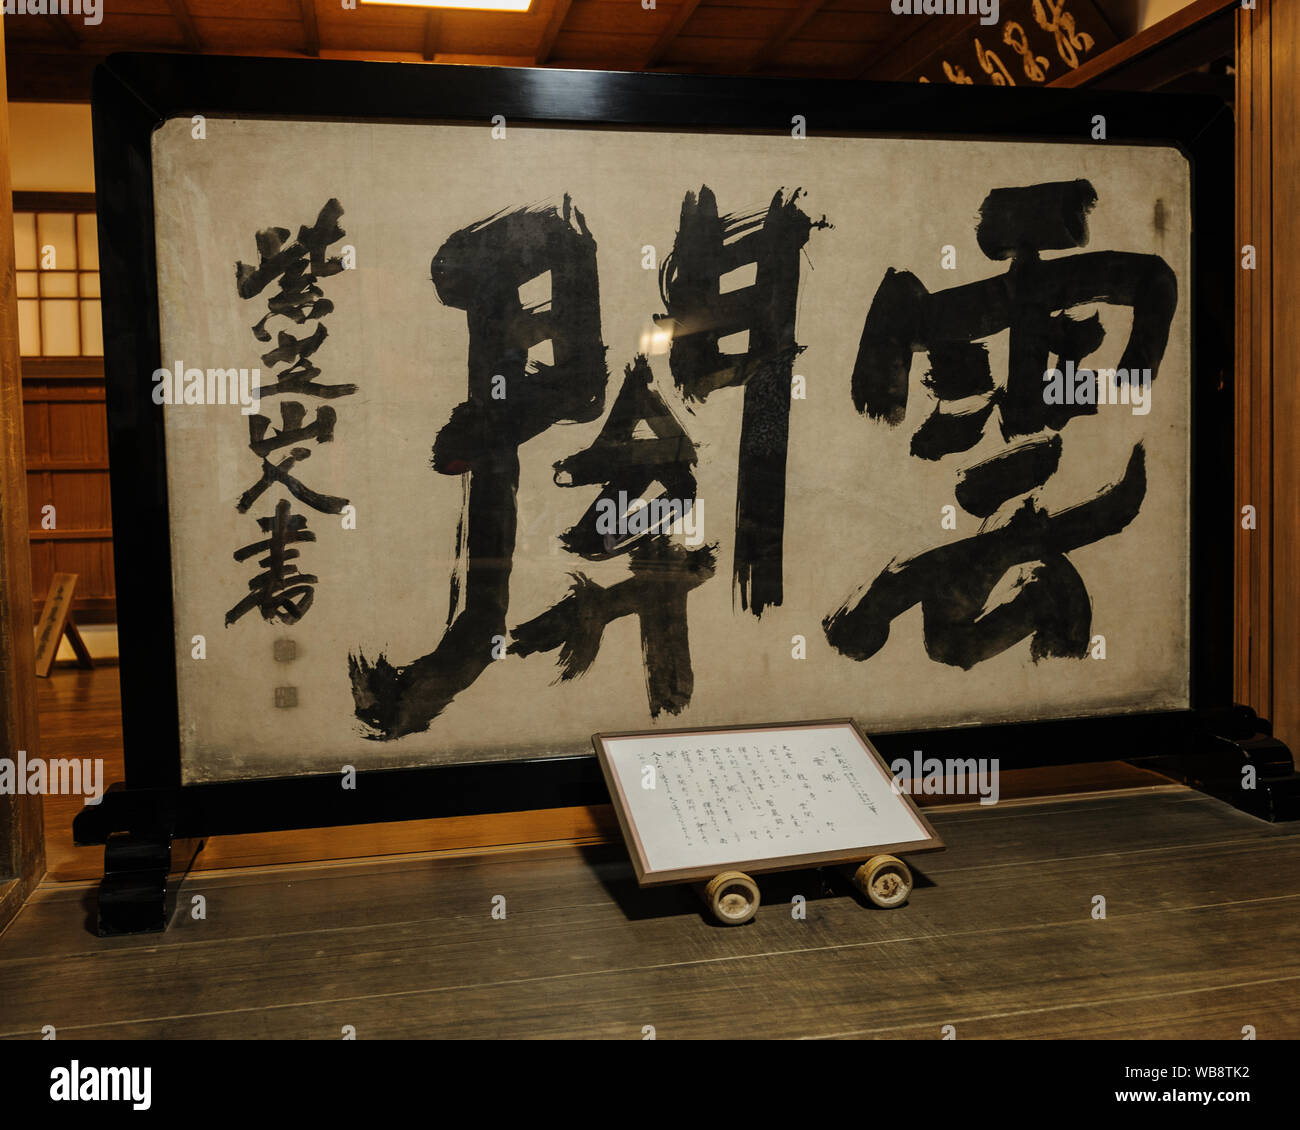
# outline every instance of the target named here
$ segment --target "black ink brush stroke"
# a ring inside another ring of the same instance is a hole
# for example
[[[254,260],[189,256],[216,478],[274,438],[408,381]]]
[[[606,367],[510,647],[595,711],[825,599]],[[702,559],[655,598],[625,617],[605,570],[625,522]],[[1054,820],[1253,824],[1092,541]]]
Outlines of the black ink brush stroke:
[[[987,258],[994,260],[1007,260],[1028,252],[1069,249],[1086,246],[1089,240],[1087,218],[1098,199],[1095,189],[1086,179],[993,189],[987,194],[980,208],[980,219],[976,229],[977,243]]]
[[[674,381],[687,400],[704,402],[719,387],[745,386],[738,457],[736,540],[733,562],[733,590],[742,607],[756,615],[783,602],[783,546],[787,453],[793,360],[801,350],[794,337],[801,252],[813,229],[830,227],[825,218],[814,222],[796,205],[802,190],[775,193],[766,209],[720,216],[714,192],[706,186],[684,197],[674,248],[660,266],[660,290],[667,312],[655,318],[672,329],[669,361]],[[722,294],[721,281],[726,274],[749,264],[755,267],[754,283]],[[741,354],[723,354],[721,339],[748,330],[748,348]]]
[[[1058,433],[1033,438],[1010,447],[987,459],[960,471],[955,490],[956,501],[969,513],[985,519],[1011,498],[1025,494],[1043,483],[1058,469],[1063,441]]]
[[[453,601],[464,600],[432,652],[399,667],[381,653],[372,663],[360,651],[348,658],[356,715],[383,741],[426,730],[432,721],[499,656],[505,639],[510,577],[517,530],[518,446],[558,422],[595,420],[603,410],[607,375],[601,338],[595,242],[581,214],[566,195],[561,205],[503,212],[453,233],[432,260],[431,276],[442,303],[465,311],[469,334],[467,399],[456,407],[434,442],[432,468],[440,474],[469,475],[469,489],[457,532],[458,556],[464,551],[464,587],[453,580]],[[523,305],[518,288],[549,270],[552,296],[547,310]],[[528,363],[528,349],[545,340],[551,341],[554,364]]]
[[[611,502],[616,506],[622,492],[632,504],[656,481],[663,487],[654,500],[684,503],[688,511],[696,496],[697,484],[692,470],[697,462],[696,447],[653,385],[653,372],[646,356],[638,354],[625,371],[622,387],[598,436],[589,447],[554,464],[555,483],[569,488],[600,483],[603,488],[579,521],[559,538],[566,549],[590,560],[606,560],[626,552],[630,542],[599,531],[596,518]],[[643,421],[655,438],[636,438],[635,431]],[[655,531],[647,531],[631,538],[651,537]]]
[[[1064,310],[1097,301],[1132,307],[1132,328],[1118,367],[1131,371],[1149,370],[1153,381],[1165,350],[1177,300],[1177,277],[1160,256],[1101,250],[1042,261],[1040,251],[1084,246],[1088,238],[1086,216],[1097,197],[1089,182],[1079,181],[992,190],[985,200],[977,238],[988,256],[1011,260],[1006,274],[930,294],[914,274],[887,269],[864,322],[851,382],[852,400],[858,411],[893,425],[903,422],[913,353],[949,349],[954,342],[970,342],[1010,330],[1008,374],[999,404],[1003,438],[1034,434],[1046,427],[1057,428],[1088,409],[1045,404],[1042,380],[1049,356],[1077,362],[1098,346],[1103,338],[1098,319],[1070,320]],[[950,437],[927,436],[922,449],[933,451]],[[963,431],[952,442],[969,439]]]
[[[926,652],[936,661],[967,669],[1030,635],[1034,661],[1047,656],[1082,657],[1088,648],[1091,606],[1076,572],[1063,557],[1069,551],[1119,532],[1135,518],[1146,492],[1145,450],[1140,443],[1133,450],[1122,478],[1092,499],[1053,514],[1038,509],[1030,498],[1001,526],[922,553],[903,562],[892,561],[870,585],[860,590],[822,622],[828,641],[843,654],[860,662],[876,654],[886,643],[893,620],[918,602],[922,605]],[[986,612],[986,601],[1000,579],[1014,566],[1037,562],[1042,564],[1023,578],[1015,599]]]
[[[665,711],[676,716],[690,701],[694,688],[688,636],[687,599],[689,592],[715,575],[716,545],[691,549],[671,543],[667,538],[659,537],[638,544],[631,550],[630,578],[605,588],[581,573],[573,573],[570,592],[551,609],[513,629],[509,653],[524,656],[559,648],[560,681],[568,681],[583,675],[595,661],[606,626],[619,617],[635,614],[639,617],[649,708],[653,718]]]

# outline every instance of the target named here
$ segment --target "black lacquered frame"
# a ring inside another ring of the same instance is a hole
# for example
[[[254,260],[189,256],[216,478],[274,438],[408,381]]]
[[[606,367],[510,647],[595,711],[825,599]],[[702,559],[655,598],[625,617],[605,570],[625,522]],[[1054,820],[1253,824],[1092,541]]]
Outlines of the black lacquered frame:
[[[77,842],[102,844],[115,831],[185,837],[603,803],[608,796],[594,755],[366,772],[356,790],[342,790],[337,774],[182,786],[162,407],[152,402],[149,382],[138,378],[160,362],[151,151],[151,135],[167,118],[199,114],[314,119],[509,121],[634,127],[731,129],[789,134],[793,116],[803,115],[809,132],[1115,145],[1158,144],[1179,146],[1192,165],[1192,302],[1191,710],[870,735],[883,756],[997,756],[1004,768],[1180,753],[1203,744],[1210,732],[1251,731],[1251,722],[1232,707],[1232,349],[1234,274],[1232,114],[1223,103],[1210,97],[1085,90],[1018,89],[327,61],[130,54],[113,56],[94,74],[93,99],[126,781],[76,820]],[[1105,116],[1107,140],[1091,141],[1095,115]]]

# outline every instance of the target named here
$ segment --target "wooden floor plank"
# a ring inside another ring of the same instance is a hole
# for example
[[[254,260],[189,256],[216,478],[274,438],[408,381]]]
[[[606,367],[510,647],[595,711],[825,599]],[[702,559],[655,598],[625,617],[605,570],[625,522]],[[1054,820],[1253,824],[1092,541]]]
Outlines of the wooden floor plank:
[[[906,1029],[974,1026],[997,1019],[1005,1025],[1057,1023],[1042,1035],[1073,1036],[1073,1013],[1109,1009],[1113,1020],[1140,1035],[1149,1017],[1159,1018],[1174,1002],[1183,1009],[1200,988],[1227,995],[1264,987],[1294,1015],[1300,999],[1300,960],[1252,946],[1257,930],[1290,927],[1282,942],[1294,952],[1296,905],[1265,908],[1252,904],[1164,910],[1110,924],[1104,945],[1097,926],[1077,923],[802,951],[754,954],[732,961],[682,959],[649,968],[577,969],[509,980],[428,986],[406,969],[399,989],[365,996],[347,981],[335,984],[336,995],[305,1003],[250,1004],[216,1013],[154,1013],[133,1023],[60,1026],[65,1038],[337,1038],[344,1024],[354,1025],[360,1038],[639,1038],[643,1025],[654,1025],[658,1038],[890,1038]],[[1221,966],[1217,980],[1200,986],[1188,982],[1188,947],[1193,959]],[[1224,1024],[1257,1023],[1248,997],[1235,1014],[1216,1015],[1213,1035],[1224,1039]],[[1273,1037],[1295,1038],[1300,1026],[1283,1011]],[[1165,959],[1155,964],[1147,951],[1152,942],[1165,948]],[[1056,977],[1043,976],[1049,964],[1062,972]],[[169,1004],[167,992],[159,992],[155,1004]]]
[[[273,905],[278,933],[310,929],[326,905],[334,922],[350,908],[364,907],[368,924],[438,918],[438,899],[457,899],[462,906],[487,905],[503,867],[519,876],[511,887],[511,904],[522,892],[533,912],[603,900],[608,882],[629,914],[652,915],[696,912],[697,900],[685,887],[638,893],[622,848],[610,846],[510,856],[510,863],[481,856],[419,862],[400,858],[352,865],[190,875],[181,889],[173,927],[156,944],[177,945],[199,938],[257,936],[266,933],[266,907]],[[1054,860],[1116,859],[1129,852],[1175,853],[1201,843],[1227,850],[1234,843],[1300,837],[1285,825],[1265,825],[1197,792],[1181,789],[1166,793],[1069,802],[1065,807],[1048,804],[935,815],[934,823],[950,846],[944,853],[912,860],[923,882],[991,868],[1026,868]],[[50,883],[34,895],[22,920],[12,925],[3,954],[97,952],[133,946],[132,939],[97,939],[85,930],[93,910],[93,888]],[[764,880],[765,887],[803,883],[808,899],[819,897],[819,880],[776,876]],[[197,893],[209,900],[209,917],[200,924],[189,918],[189,901]],[[240,889],[238,909],[217,913],[228,887]]]
[[[376,1035],[629,1036],[636,1017],[681,1035],[916,1036],[955,1019],[993,1037],[1014,1022],[1037,1035],[1071,1036],[1081,1023],[1140,1036],[1148,1028],[1221,1032],[1240,1017],[1226,1002],[1237,992],[1242,1016],[1255,1008],[1267,1030],[1295,1034],[1300,970],[1300,832],[1262,824],[1195,793],[1176,791],[936,814],[951,851],[922,859],[927,881],[898,912],[865,909],[855,895],[829,891],[821,872],[765,877],[764,905],[752,926],[729,930],[707,922],[687,888],[638,892],[624,855],[607,847],[498,860],[491,856],[190,876],[168,934],[100,941],[83,932],[89,890],[43,889],[0,942],[0,1036],[28,1038],[47,1023],[76,1036],[279,1035],[332,1037],[345,1022]],[[188,897],[207,898],[207,920],[187,916]],[[805,921],[790,916],[791,893],[808,897]],[[507,896],[507,920],[489,916],[494,894]],[[1106,921],[1089,917],[1096,893],[1107,898]]]
[[[1300,989],[1295,978],[1272,978],[1253,984],[1235,984],[1229,988],[1196,987],[1150,996],[1137,1003],[1127,993],[1120,1000],[1097,1004],[1064,1002],[1045,1010],[965,1020],[956,1031],[957,1039],[1060,1039],[1063,1025],[1068,1025],[1068,1038],[1080,1040],[1242,1040],[1247,1025],[1254,1029],[1257,1039],[1295,1039],[1298,1031],[1295,1015],[1300,1004]],[[906,1024],[862,1034],[851,1038],[934,1040],[943,1034],[931,1024]]]

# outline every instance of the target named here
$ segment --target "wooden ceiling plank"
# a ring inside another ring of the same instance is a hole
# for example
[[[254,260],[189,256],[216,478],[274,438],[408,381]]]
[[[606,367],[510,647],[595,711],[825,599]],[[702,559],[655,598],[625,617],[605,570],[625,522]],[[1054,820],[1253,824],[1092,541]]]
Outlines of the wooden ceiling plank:
[[[431,61],[442,64],[473,65],[519,68],[532,66],[533,55],[520,55],[444,53],[438,53]]]
[[[320,51],[320,42],[319,29],[315,4],[315,0],[300,0],[301,17],[303,26],[304,48],[305,53],[314,57],[319,57]]]
[[[557,39],[571,6],[571,0],[555,0],[551,15],[535,55],[535,65],[540,66],[546,64],[553,50]]]
[[[440,11],[432,10],[427,14],[424,31],[423,58],[428,61],[433,61],[438,52],[438,43],[440,38],[442,15]]]
[[[186,4],[185,0],[168,0],[168,6],[173,16],[180,26],[185,44],[187,50],[196,53],[203,53],[203,45],[195,24]]]
[[[777,32],[751,59],[744,67],[744,71],[757,71],[769,65],[779,50],[807,24],[809,20],[821,10],[827,0],[804,0],[790,16]]]
[[[702,0],[681,0],[671,20],[655,42],[643,65],[646,70],[658,65],[673,42],[694,13]]]
[[[56,14],[50,18],[50,24],[53,28],[59,40],[66,46],[77,51],[80,47],[80,41],[70,17]]]
[[[974,15],[964,16],[953,15],[944,19],[908,20],[898,36],[872,46],[868,55],[846,77],[888,81],[897,81],[926,59],[930,54],[979,25],[979,17]]]

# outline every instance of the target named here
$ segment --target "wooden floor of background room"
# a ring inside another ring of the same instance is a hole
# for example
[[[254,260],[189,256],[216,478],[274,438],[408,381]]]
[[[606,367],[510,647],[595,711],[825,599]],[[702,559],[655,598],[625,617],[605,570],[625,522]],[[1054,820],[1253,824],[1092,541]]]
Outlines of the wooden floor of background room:
[[[512,1037],[641,1038],[649,1025],[659,1039],[723,1037],[940,1039],[945,1024],[960,1038],[1179,1038],[1238,1040],[1249,1025],[1261,1039],[1300,1037],[1300,828],[1267,825],[1180,785],[941,810],[929,814],[949,850],[915,859],[919,883],[906,907],[877,911],[825,872],[793,873],[760,879],[765,901],[753,923],[736,929],[714,925],[689,887],[638,892],[622,847],[611,845],[443,858],[421,857],[191,874],[181,885],[166,934],[112,939],[92,937],[93,884],[45,883],[0,940],[0,1037],[35,1040],[51,1024],[60,1038],[340,1038],[348,1025],[362,1038]],[[792,918],[791,898],[806,896],[806,920]],[[196,895],[206,899],[206,920],[190,914]],[[491,917],[496,895],[505,896],[506,919]],[[1097,895],[1106,899],[1105,920],[1092,917]]]

